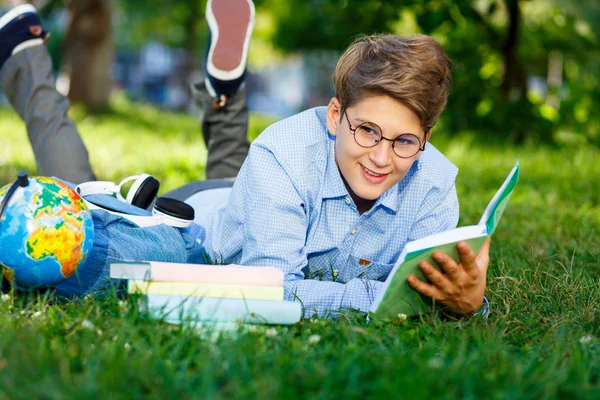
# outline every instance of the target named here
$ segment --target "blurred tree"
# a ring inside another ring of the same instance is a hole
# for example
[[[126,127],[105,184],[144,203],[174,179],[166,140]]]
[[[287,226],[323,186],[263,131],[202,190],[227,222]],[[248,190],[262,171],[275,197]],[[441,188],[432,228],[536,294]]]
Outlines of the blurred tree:
[[[204,18],[206,0],[173,0],[169,1],[157,0],[146,0],[142,3],[135,0],[119,0],[120,8],[119,12],[120,28],[122,33],[118,38],[118,45],[125,48],[130,47],[138,47],[152,39],[173,47],[185,49],[185,61],[182,68],[178,73],[178,78],[189,84],[193,70],[199,64],[200,58],[199,54],[204,45],[207,34],[206,22]]]
[[[343,51],[357,35],[391,31],[394,23],[398,20],[400,8],[410,2],[399,0],[295,0],[283,1],[273,0],[255,0],[255,5],[259,8],[268,12],[274,16],[276,28],[272,39],[275,45],[284,50],[291,51],[321,49]]]
[[[127,49],[138,49],[150,40],[156,40],[169,46],[183,48],[186,54],[185,61],[175,77],[187,83],[193,70],[199,62],[199,50],[204,43],[201,39],[207,37],[204,18],[204,11],[206,0],[174,0],[167,2],[160,0],[146,0],[142,2],[131,0],[39,0],[44,6],[40,12],[47,16],[53,11],[65,6],[68,11],[68,25],[63,44],[63,51],[66,59],[63,68],[69,78],[69,97],[72,101],[81,102],[92,108],[102,108],[106,106],[110,92],[111,80],[110,72],[114,60],[115,46]]]
[[[46,17],[59,8],[66,7],[68,12],[67,30],[62,45],[66,63],[62,66],[68,82],[68,96],[71,101],[82,103],[93,109],[103,109],[107,107],[112,82],[111,71],[114,59],[114,46],[112,22],[112,13],[113,9],[112,0],[13,0],[13,5],[26,2],[34,4],[38,8],[41,18]],[[53,56],[54,62],[58,59]]]
[[[510,138],[517,142],[532,139],[551,141],[559,131],[581,131],[589,138],[600,137],[600,117],[591,113],[591,104],[598,104],[598,70],[600,66],[600,49],[596,32],[600,32],[600,13],[598,0],[583,0],[576,2],[565,0],[350,0],[256,0],[257,6],[272,14],[276,25],[271,39],[280,48],[287,51],[311,49],[329,49],[341,52],[357,34],[382,32],[409,33],[422,32],[433,36],[441,42],[454,64],[454,88],[441,124],[451,131],[472,131],[483,137],[491,135]]]
[[[151,37],[173,47],[185,47],[196,50],[199,37],[205,29],[204,11],[206,6],[206,0],[174,0],[166,2],[161,0],[145,0],[143,4],[135,0],[118,0],[119,6],[119,25],[125,35],[118,37],[117,40],[120,45],[138,47],[146,42]]]
[[[71,101],[78,102],[95,109],[101,109],[106,107],[108,103],[112,81],[111,70],[114,59],[114,45],[112,23],[112,0],[67,0],[68,24],[64,44],[64,50],[67,62],[67,71],[69,78],[69,88],[68,95]]]

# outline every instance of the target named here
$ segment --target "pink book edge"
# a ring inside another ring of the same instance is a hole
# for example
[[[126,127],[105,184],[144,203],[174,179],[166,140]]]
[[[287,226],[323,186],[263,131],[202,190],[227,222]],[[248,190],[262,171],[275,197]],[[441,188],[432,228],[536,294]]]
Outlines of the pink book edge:
[[[283,286],[284,276],[282,271],[274,267],[249,267],[232,264],[228,265],[215,265],[157,262],[151,261],[149,262],[120,262],[111,264],[110,277],[117,279],[141,279],[153,281],[186,282],[193,282],[211,284],[249,285],[256,286]],[[129,276],[126,271],[129,264],[133,270],[139,273]],[[113,274],[113,265],[117,265],[116,270]],[[146,273],[142,272],[142,277],[139,272],[145,269]],[[149,269],[150,275],[146,276]]]

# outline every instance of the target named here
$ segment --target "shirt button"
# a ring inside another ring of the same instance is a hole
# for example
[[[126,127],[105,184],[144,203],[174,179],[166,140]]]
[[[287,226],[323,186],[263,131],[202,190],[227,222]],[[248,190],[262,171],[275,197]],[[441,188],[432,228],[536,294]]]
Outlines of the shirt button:
[[[351,199],[348,197],[346,197],[345,200],[346,204],[349,204],[347,205],[351,204]]]
[[[353,235],[356,233],[357,229],[355,228],[353,228],[350,233]]]

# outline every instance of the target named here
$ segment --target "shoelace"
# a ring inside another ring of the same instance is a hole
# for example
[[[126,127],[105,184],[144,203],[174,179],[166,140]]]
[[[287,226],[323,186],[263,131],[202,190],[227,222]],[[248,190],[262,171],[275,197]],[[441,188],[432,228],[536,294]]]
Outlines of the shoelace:
[[[219,97],[214,99],[213,102],[213,106],[215,109],[219,109],[223,107],[227,104],[227,96],[222,94]]]

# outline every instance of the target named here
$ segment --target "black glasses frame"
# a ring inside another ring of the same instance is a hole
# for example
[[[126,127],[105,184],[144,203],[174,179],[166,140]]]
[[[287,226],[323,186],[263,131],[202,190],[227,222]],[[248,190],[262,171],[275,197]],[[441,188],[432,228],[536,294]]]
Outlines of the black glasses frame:
[[[427,141],[426,136],[422,145],[419,137],[411,133],[407,133],[399,135],[393,139],[384,138],[382,129],[376,124],[371,122],[364,122],[353,128],[346,110],[344,110],[344,114],[348,123],[350,129],[353,133],[353,137],[356,143],[360,146],[364,148],[370,148],[374,147],[380,143],[382,139],[392,142],[392,149],[395,155],[401,158],[412,158],[421,151],[424,151]],[[367,146],[360,144],[356,138],[356,130],[362,126],[367,124],[376,126],[380,133],[380,138],[375,144],[371,146]],[[409,135],[415,137],[419,144],[419,149],[413,154],[409,156],[403,156],[398,154],[394,146],[396,140],[400,137],[405,135]]]

